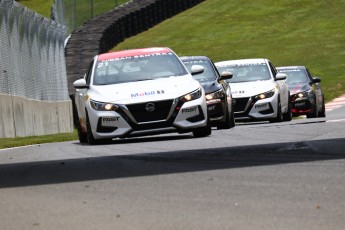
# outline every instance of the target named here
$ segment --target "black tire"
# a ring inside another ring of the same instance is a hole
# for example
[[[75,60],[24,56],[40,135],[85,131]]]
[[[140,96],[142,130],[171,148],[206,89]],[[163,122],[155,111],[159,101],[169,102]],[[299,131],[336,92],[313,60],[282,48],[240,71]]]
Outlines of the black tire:
[[[316,98],[314,98],[315,103],[311,113],[307,114],[306,115],[307,118],[317,118],[318,116],[318,111],[316,102]]]
[[[193,131],[193,136],[197,138],[204,137],[211,135],[212,131],[212,129],[209,118],[208,117],[207,125],[203,127],[199,128],[197,128],[194,130]]]
[[[232,126],[233,128],[232,124],[231,117],[229,113],[229,110],[227,109],[226,108],[225,121],[221,122],[219,122],[218,126],[217,124],[217,129],[230,129]]]
[[[291,121],[292,119],[292,115],[293,117],[292,112],[292,105],[290,100],[289,99],[288,105],[288,109],[287,111],[283,116],[284,121]],[[290,96],[289,97],[290,99]]]
[[[276,118],[270,120],[271,123],[280,122],[282,122],[284,118],[283,119],[283,114],[281,110],[281,103],[279,98],[278,101],[277,114]]]
[[[235,118],[234,114],[233,109],[232,109],[230,121],[231,121],[231,128],[235,127],[236,125]]]
[[[321,112],[318,113],[318,117],[326,117],[326,112],[325,108],[324,95],[323,97],[322,104],[322,108]]]
[[[87,140],[90,145],[92,145],[96,144],[96,140],[95,140],[93,135],[92,132],[88,116],[87,117]]]
[[[80,124],[79,120],[77,120],[77,127],[79,142],[82,143],[88,143],[87,133],[83,132],[83,131]]]

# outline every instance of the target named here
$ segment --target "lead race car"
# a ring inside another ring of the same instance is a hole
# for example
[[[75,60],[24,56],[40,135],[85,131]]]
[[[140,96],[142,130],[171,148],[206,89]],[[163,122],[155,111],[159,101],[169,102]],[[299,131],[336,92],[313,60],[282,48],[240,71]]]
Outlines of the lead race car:
[[[118,138],[174,132],[181,133],[192,132],[195,137],[204,137],[211,134],[211,127],[208,115],[204,90],[198,81],[193,78],[191,74],[201,74],[204,70],[203,66],[194,65],[190,74],[172,49],[164,47],[155,47],[114,52],[97,55],[93,58],[83,79],[76,80],[73,85],[76,89],[75,102],[78,120],[78,134],[80,142],[94,144],[103,140],[110,140],[114,138]]]

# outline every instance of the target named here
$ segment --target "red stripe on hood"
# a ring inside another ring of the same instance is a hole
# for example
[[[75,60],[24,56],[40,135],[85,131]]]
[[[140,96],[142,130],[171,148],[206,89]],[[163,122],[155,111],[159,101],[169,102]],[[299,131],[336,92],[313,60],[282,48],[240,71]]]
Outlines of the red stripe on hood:
[[[301,83],[300,85],[298,85],[292,93],[293,94],[294,94],[302,87]]]

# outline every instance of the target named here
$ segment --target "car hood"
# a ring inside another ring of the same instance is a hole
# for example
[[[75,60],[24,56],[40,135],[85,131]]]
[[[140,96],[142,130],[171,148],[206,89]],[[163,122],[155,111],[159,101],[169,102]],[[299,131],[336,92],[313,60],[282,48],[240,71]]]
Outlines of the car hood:
[[[221,84],[216,81],[207,81],[209,82],[205,82],[201,83],[201,84],[205,91],[205,94],[211,93],[216,91],[222,88]]]
[[[230,83],[231,89],[232,94],[233,98],[249,97],[265,92],[269,91],[275,88],[276,84],[277,84],[275,81],[271,80],[266,80],[264,81],[256,81],[246,82]]]
[[[183,76],[173,77],[150,80],[141,81],[118,84],[97,86],[91,86],[88,92],[89,97],[94,100],[102,102],[109,102],[121,104],[127,104],[138,103],[147,101],[151,101],[171,99],[177,98],[193,91],[201,87],[200,83],[194,79],[191,75],[185,75]]]
[[[298,93],[301,92],[307,91],[311,89],[311,86],[307,83],[299,83],[295,84],[289,84],[290,94],[293,95]]]

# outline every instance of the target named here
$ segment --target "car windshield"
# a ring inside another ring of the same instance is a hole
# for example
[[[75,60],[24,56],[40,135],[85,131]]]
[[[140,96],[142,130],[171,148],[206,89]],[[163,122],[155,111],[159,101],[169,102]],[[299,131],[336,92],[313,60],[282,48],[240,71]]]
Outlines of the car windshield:
[[[277,71],[283,73],[287,75],[287,83],[290,84],[298,84],[305,83],[309,81],[309,79],[306,73],[303,69],[281,69]]]
[[[229,72],[229,71],[233,73],[233,77],[230,79],[226,81],[230,83],[247,82],[254,81],[267,80],[271,79],[270,73],[268,68],[266,64],[232,64],[234,65],[230,65],[217,67],[218,71],[221,73],[226,71]]]
[[[194,79],[195,79],[202,83],[203,82],[214,81],[217,77],[215,71],[212,66],[210,62],[206,60],[183,60],[183,62],[187,68],[190,73],[191,71],[191,67],[194,65],[200,65],[204,67],[204,72],[200,74],[194,75],[193,74]]]
[[[176,56],[172,53],[168,53],[166,54],[158,54],[142,55],[125,57],[99,61],[96,66],[93,82],[94,85],[103,85],[114,84],[138,81],[150,80],[175,76],[179,76],[184,75],[188,73],[182,64]]]

